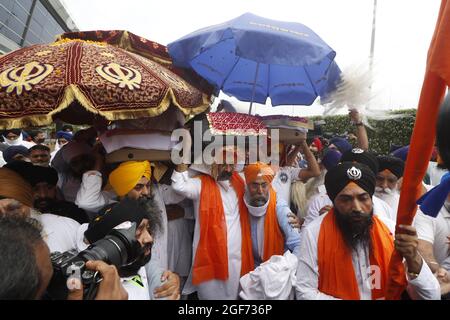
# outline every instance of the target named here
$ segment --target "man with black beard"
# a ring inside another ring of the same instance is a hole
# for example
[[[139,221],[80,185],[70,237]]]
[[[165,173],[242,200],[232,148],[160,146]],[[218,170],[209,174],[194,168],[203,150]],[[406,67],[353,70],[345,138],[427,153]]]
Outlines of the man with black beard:
[[[33,207],[42,213],[47,213],[70,218],[81,224],[89,222],[88,217],[85,211],[79,208],[73,203],[66,201],[57,199],[57,189],[58,175],[55,169],[47,167],[36,166],[26,162],[20,161],[15,161],[4,166],[14,171],[23,177],[32,187],[33,191],[34,205]]]
[[[300,246],[296,291],[297,298],[303,300],[320,299],[373,300],[386,298],[387,281],[395,281],[398,285],[405,286],[410,297],[414,299],[440,299],[440,289],[437,280],[418,252],[417,247],[417,234],[414,227],[399,225],[398,229],[402,232],[395,235],[395,242],[393,237],[394,229],[392,224],[388,225],[384,223],[385,219],[374,214],[372,198],[375,190],[375,175],[366,165],[350,162],[343,162],[326,173],[325,186],[328,194],[333,203],[332,209],[315,220],[304,229]],[[389,263],[395,248],[405,259],[405,272],[395,275],[389,275]]]
[[[157,208],[148,201],[143,199],[136,200],[128,198],[125,198],[118,203],[109,205],[102,209],[97,218],[89,224],[85,232],[79,234],[79,238],[77,246],[79,251],[85,250],[89,245],[103,238],[114,229],[127,229],[131,227],[134,222],[136,225],[136,239],[141,246],[138,256],[131,264],[118,269],[121,280],[123,286],[128,293],[129,300],[145,300],[154,299],[152,289],[162,285],[161,277],[163,272],[156,270],[153,274],[148,274],[144,266],[150,262],[153,243],[153,238],[161,227],[161,221]],[[178,298],[178,292],[175,290],[173,298]]]

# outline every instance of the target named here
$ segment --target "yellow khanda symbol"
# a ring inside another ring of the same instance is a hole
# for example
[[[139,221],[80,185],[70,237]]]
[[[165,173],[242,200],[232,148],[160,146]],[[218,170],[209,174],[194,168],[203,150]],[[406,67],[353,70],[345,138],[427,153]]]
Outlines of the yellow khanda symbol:
[[[96,72],[102,77],[106,80],[112,83],[119,85],[120,88],[128,87],[129,90],[139,89],[142,77],[140,72],[132,68],[124,67],[116,63],[109,63],[109,64],[96,67]]]
[[[52,73],[54,69],[52,65],[38,63],[40,62],[33,61],[23,66],[10,68],[4,71],[0,74],[0,84],[3,88],[7,88],[7,94],[12,93],[16,88],[17,95],[21,95],[24,89],[29,92],[32,88],[32,85],[36,85],[43,80]]]

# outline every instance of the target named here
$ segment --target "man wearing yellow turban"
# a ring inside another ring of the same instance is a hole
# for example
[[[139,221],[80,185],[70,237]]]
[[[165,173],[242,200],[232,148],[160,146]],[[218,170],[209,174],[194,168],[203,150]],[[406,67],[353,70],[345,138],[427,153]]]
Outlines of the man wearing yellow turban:
[[[109,177],[109,181],[116,194],[120,197],[127,196],[128,198],[137,199],[148,196],[150,193],[150,185],[151,169],[149,161],[129,161],[120,164],[119,167],[112,171]]]
[[[249,224],[252,243],[252,250],[255,268],[275,255],[283,255],[287,249],[296,254],[300,244],[300,237],[299,230],[292,227],[289,221],[289,216],[293,215],[287,204],[284,200],[277,198],[277,194],[272,186],[272,182],[275,176],[273,169],[268,165],[260,162],[247,165],[244,171],[247,188],[244,197],[244,201],[249,213]]]

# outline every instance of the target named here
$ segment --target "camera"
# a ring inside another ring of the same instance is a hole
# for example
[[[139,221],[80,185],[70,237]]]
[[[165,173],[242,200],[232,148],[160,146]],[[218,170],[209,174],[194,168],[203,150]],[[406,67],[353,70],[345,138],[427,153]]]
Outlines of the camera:
[[[92,300],[96,295],[98,286],[102,279],[99,273],[94,271],[88,270],[85,265],[86,261],[100,260],[115,266],[119,269],[133,263],[140,255],[141,245],[136,239],[136,223],[134,223],[127,229],[115,229],[102,239],[90,245],[86,250],[79,252],[73,250],[62,253],[58,252],[51,253],[51,260],[54,272],[53,277],[47,290],[47,297],[50,299],[65,300],[68,294],[68,279],[71,277],[76,277],[81,280],[84,292],[83,297],[86,300]]]

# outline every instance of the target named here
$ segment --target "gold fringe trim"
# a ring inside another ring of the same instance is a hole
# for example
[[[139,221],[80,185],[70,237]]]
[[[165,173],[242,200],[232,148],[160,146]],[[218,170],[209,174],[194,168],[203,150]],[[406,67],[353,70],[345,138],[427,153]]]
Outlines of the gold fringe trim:
[[[194,115],[205,111],[209,108],[210,104],[206,95],[203,95],[203,103],[199,106],[192,108],[184,108],[179,105],[171,88],[170,88],[158,107],[138,111],[125,109],[112,111],[98,111],[91,102],[82,92],[77,85],[72,84],[67,87],[64,92],[64,97],[56,109],[50,112],[46,115],[25,116],[11,119],[1,119],[2,115],[0,112],[0,129],[19,128],[23,128],[37,126],[45,126],[53,123],[53,116],[58,113],[69,107],[74,101],[78,101],[81,106],[89,112],[103,117],[110,121],[119,120],[136,119],[146,117],[154,117],[160,115],[168,109],[172,102],[177,107],[187,116]]]

